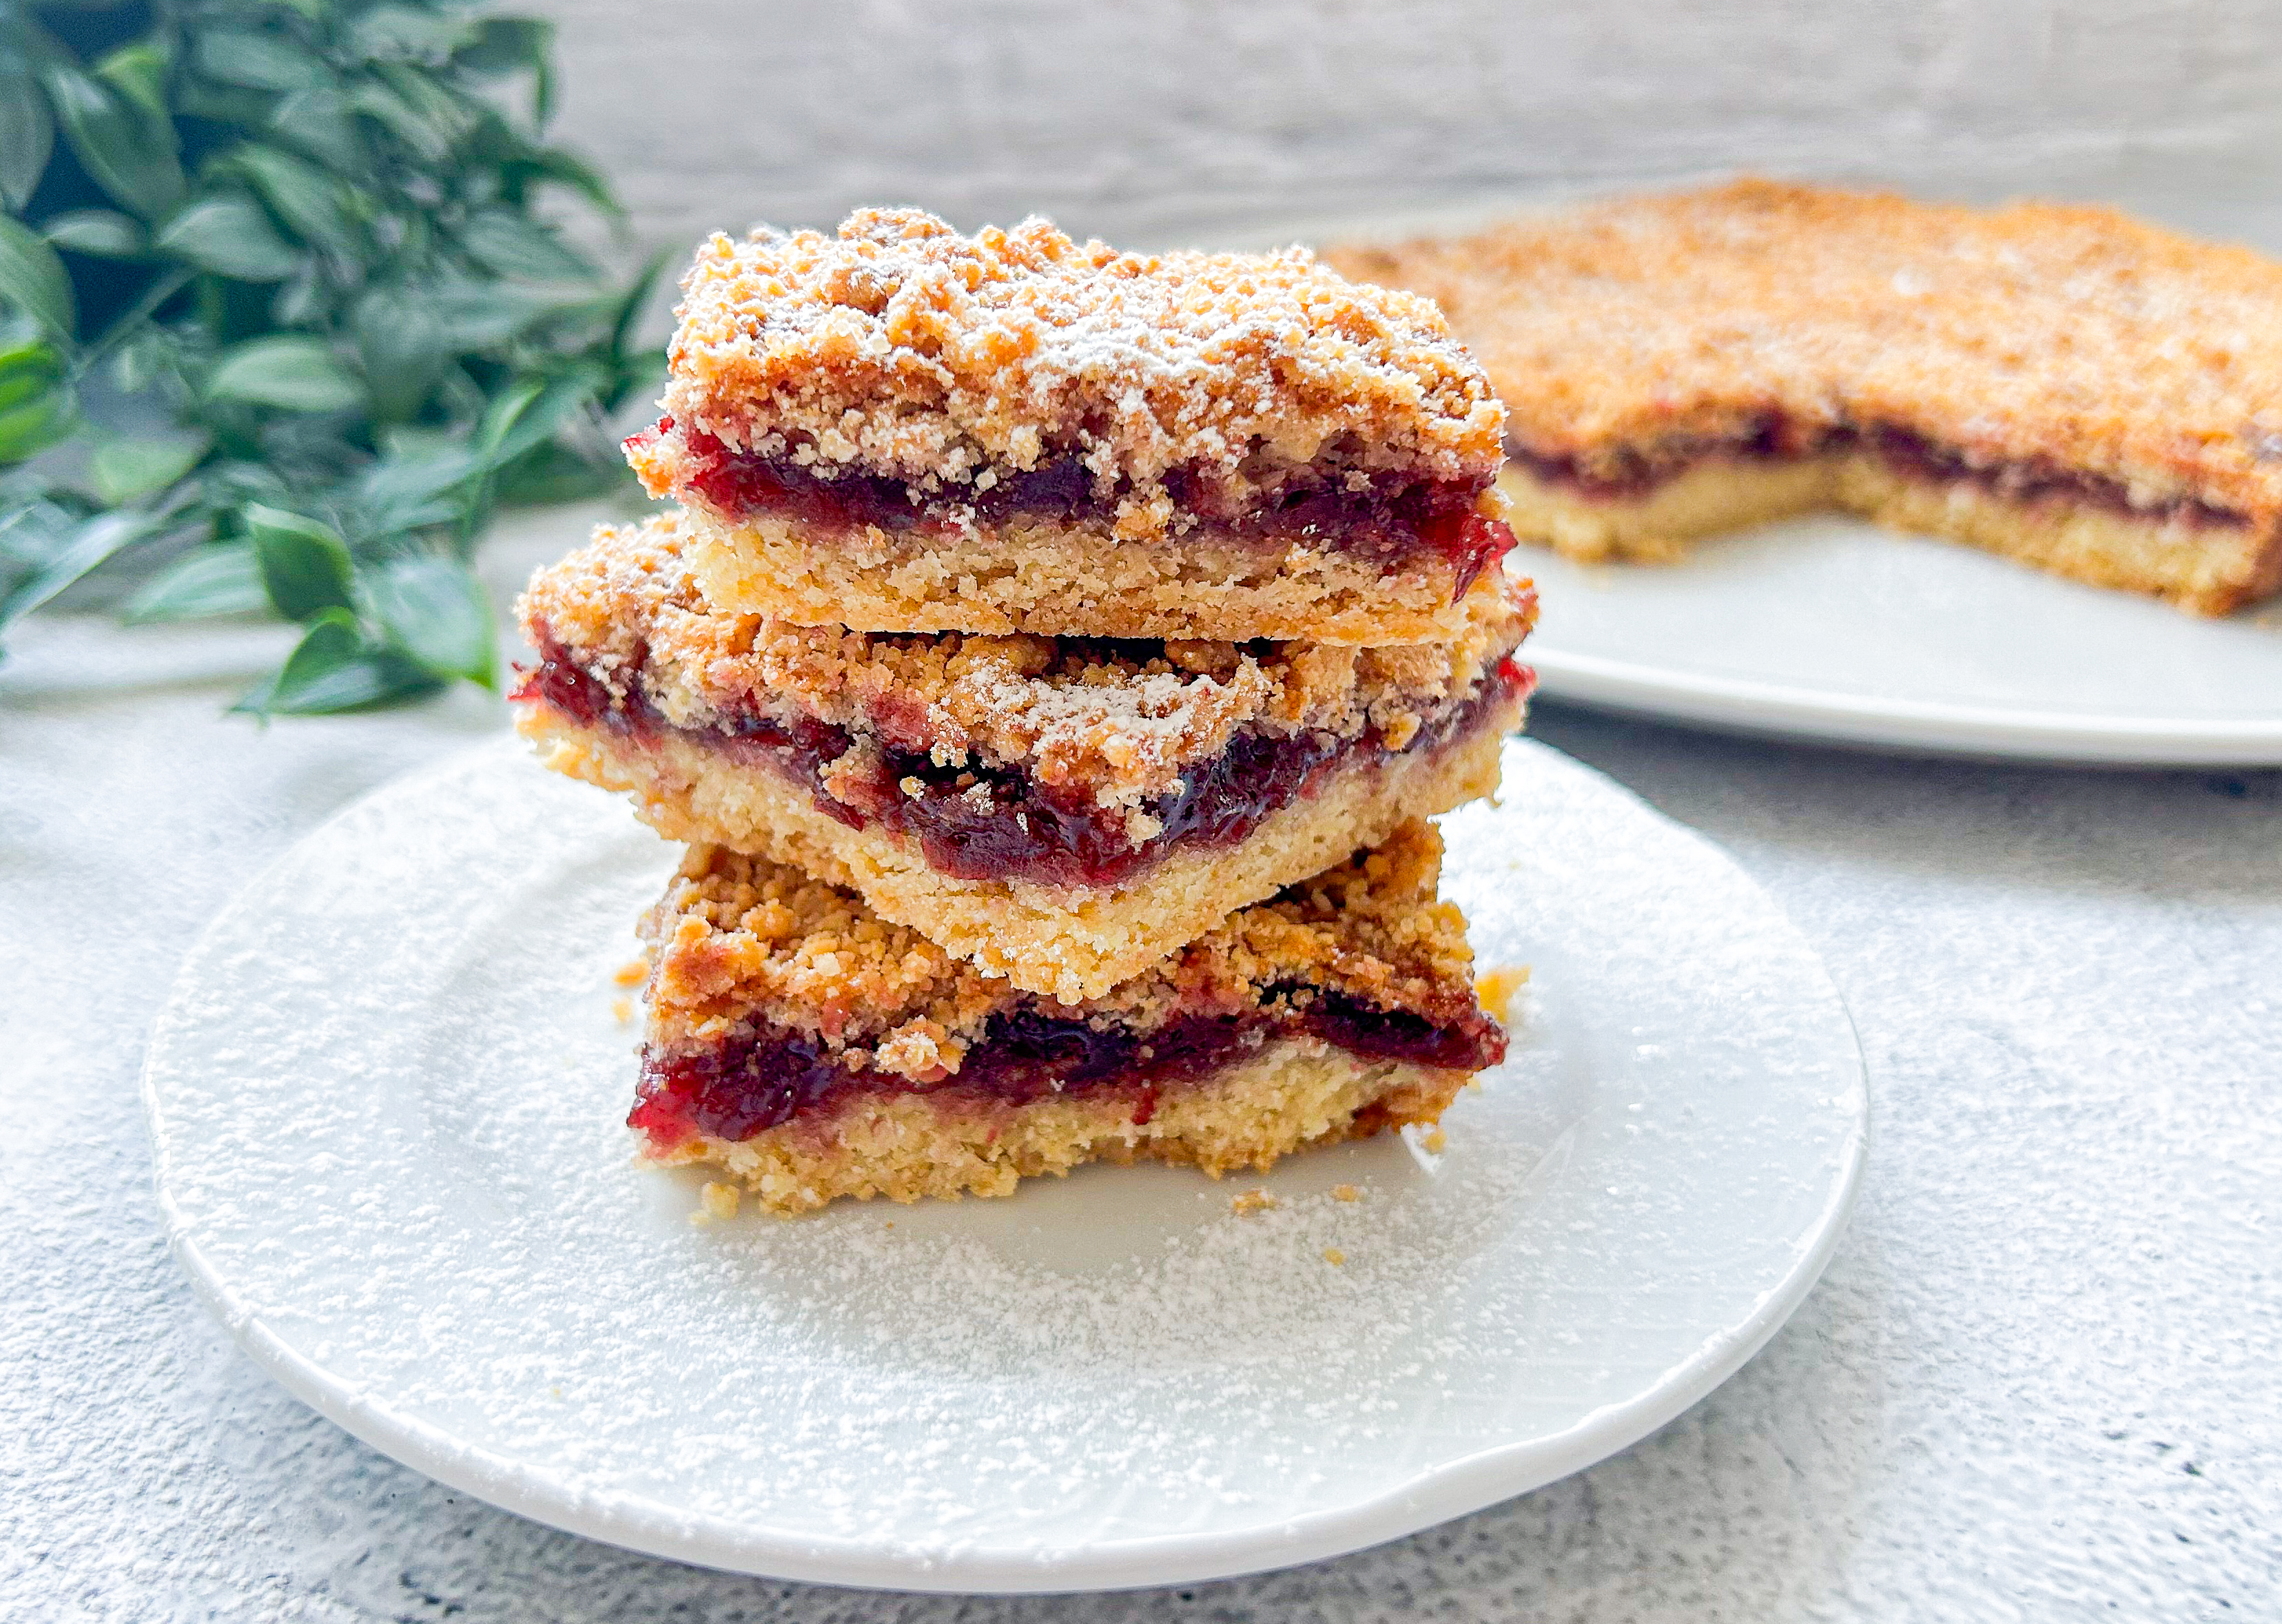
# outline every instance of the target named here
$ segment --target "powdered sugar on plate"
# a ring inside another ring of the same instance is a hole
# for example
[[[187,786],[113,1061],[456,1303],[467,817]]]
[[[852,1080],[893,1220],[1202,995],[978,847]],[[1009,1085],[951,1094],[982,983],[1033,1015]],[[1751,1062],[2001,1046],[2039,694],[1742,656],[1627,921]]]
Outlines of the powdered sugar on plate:
[[[400,1459],[532,1516],[645,1549],[788,1576],[942,1589],[1045,1589],[1187,1579],[1301,1559],[1395,1535],[1573,1470],[1666,1419],[1743,1360],[1805,1294],[1841,1224],[1859,1162],[1865,1099],[1846,1016],[1812,955],[1769,903],[1719,853],[1550,750],[1511,746],[1503,804],[1452,816],[1446,890],[1468,910],[1481,964],[1532,963],[1513,1058],[1448,1113],[1442,1154],[1417,1159],[1392,1137],[1293,1158],[1268,1175],[1213,1182],[1186,1169],[1096,1167],[1003,1200],[691,1223],[703,1177],[636,1167],[625,1130],[635,1032],[612,1014],[634,917],[661,888],[673,855],[610,800],[493,749],[384,791],[322,829],[250,890],[192,956],[154,1042],[147,1084],[164,1198],[187,1267],[249,1349],[299,1395]]]

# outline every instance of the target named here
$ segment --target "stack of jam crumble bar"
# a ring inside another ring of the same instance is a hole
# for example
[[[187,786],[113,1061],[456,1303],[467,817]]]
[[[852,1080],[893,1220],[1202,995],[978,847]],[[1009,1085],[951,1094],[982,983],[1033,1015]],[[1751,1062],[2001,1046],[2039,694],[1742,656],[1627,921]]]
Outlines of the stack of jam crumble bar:
[[[520,726],[556,770],[633,796],[642,818],[690,850],[649,919],[648,1030],[633,1125],[652,1159],[715,1163],[779,1212],[855,1197],[1005,1193],[1021,1177],[1101,1158],[1262,1166],[1298,1146],[1434,1120],[1470,1076],[1502,1057],[1505,1036],[1474,996],[1463,918],[1436,897],[1440,843],[1424,818],[1491,792],[1533,680],[1513,658],[1534,617],[1533,595],[1503,572],[1502,407],[1429,301],[1344,281],[1307,255],[1122,254],[1035,222],[966,237],[916,211],[863,211],[837,230],[713,238],[687,280],[663,419],[627,447],[650,491],[679,504],[642,524],[612,529],[534,579],[521,610],[538,660],[519,688]]]

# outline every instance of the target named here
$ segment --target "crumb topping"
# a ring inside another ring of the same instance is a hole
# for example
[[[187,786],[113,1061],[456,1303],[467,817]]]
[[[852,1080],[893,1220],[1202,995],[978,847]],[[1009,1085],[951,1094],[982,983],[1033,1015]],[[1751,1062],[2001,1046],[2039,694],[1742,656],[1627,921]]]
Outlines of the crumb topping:
[[[2191,494],[2261,521],[2282,513],[2282,265],[2245,248],[2200,242],[2105,209],[2023,201],[1991,210],[1915,202],[1901,197],[1746,179],[1709,189],[1601,203],[1458,238],[1331,249],[1324,257],[1352,276],[1390,281],[1434,297],[1481,360],[1510,407],[1514,444],[1595,471],[1667,447],[1746,438],[1772,408],[1809,435],[1821,427],[1889,425],[1911,430],[1987,466],[2038,459],[2116,480],[2147,505]]]
[[[718,233],[701,247],[684,284],[664,410],[739,450],[792,459],[823,474],[861,469],[926,489],[988,489],[996,479],[1059,456],[1078,456],[1105,498],[1120,490],[1143,527],[1175,468],[1233,498],[1296,467],[1413,468],[1432,478],[1486,482],[1501,462],[1504,414],[1484,375],[1426,298],[1348,282],[1300,247],[1269,254],[1120,253],[1098,241],[1077,243],[1041,218],[964,236],[934,215],[907,208],[855,212],[834,232],[759,230],[741,243]]]
[[[715,612],[697,588],[683,558],[679,517],[668,513],[637,527],[604,528],[586,548],[538,572],[519,607],[525,632],[535,644],[555,640],[623,695],[635,685],[672,725],[701,729],[739,716],[805,717],[849,730],[863,744],[928,754],[941,766],[1021,767],[1044,784],[1089,790],[1099,806],[1135,808],[1176,789],[1187,767],[1217,758],[1240,727],[1285,736],[1309,731],[1351,738],[1375,727],[1389,748],[1402,749],[1427,721],[1457,703],[1522,641],[1534,616],[1534,597],[1525,584],[1473,594],[1467,631],[1453,642],[1370,649],[1305,643],[1136,642],[1038,637],[865,633]]]
[[[917,931],[879,920],[856,893],[818,881],[796,867],[712,846],[695,846],[642,929],[651,954],[650,1042],[670,1050],[712,1045],[760,1019],[810,1035],[853,1070],[874,1069],[926,1084],[951,1077],[994,1013],[1026,1006],[1064,1018],[1151,1030],[1180,1014],[1242,1015],[1274,997],[1308,997],[1307,989],[1336,991],[1381,1009],[1409,1011],[1440,1025],[1476,1009],[1463,917],[1454,905],[1435,900],[1443,845],[1432,826],[1414,820],[1374,850],[1233,915],[1166,961],[1091,1001],[1070,1006],[1021,991],[949,954]]]

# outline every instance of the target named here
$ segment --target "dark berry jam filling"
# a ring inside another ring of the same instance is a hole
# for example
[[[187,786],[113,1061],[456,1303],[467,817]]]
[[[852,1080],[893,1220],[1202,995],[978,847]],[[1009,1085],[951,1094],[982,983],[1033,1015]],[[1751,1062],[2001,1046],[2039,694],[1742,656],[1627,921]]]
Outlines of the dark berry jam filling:
[[[1015,1107],[1051,1095],[1121,1091],[1131,1099],[1135,1123],[1148,1122],[1161,1091],[1204,1082],[1274,1036],[1305,1033],[1366,1058],[1472,1071],[1500,1062],[1508,1037],[1498,1023],[1471,1002],[1437,1021],[1409,1010],[1384,1010],[1335,991],[1281,986],[1270,990],[1257,1010],[1243,1016],[1183,1015],[1147,1031],[1052,1016],[1028,1006],[996,1013],[953,1078],[926,1092],[974,1107]],[[700,1054],[645,1055],[636,1104],[627,1121],[664,1151],[696,1134],[741,1141],[808,1113],[828,1115],[857,1094],[914,1092],[914,1085],[893,1076],[850,1071],[829,1058],[821,1045],[800,1033],[770,1023]]]
[[[2241,526],[2248,522],[2243,514],[2187,496],[2150,504],[2134,502],[2128,485],[2106,476],[2069,469],[2039,457],[1982,465],[1970,461],[1961,450],[1903,428],[1882,424],[1807,427],[1781,412],[1763,413],[1749,429],[1733,437],[1679,437],[1658,443],[1652,454],[1628,448],[1587,465],[1577,455],[1542,454],[1510,442],[1508,458],[1543,482],[1565,486],[1590,501],[1636,501],[1707,461],[1777,462],[1866,449],[1908,478],[1937,485],[1969,484],[2017,502],[2058,500],[2165,524],[2178,521],[2199,526]]]
[[[1114,518],[1129,481],[1104,494],[1077,455],[1065,455],[1000,478],[986,492],[927,493],[894,478],[851,471],[828,478],[792,459],[734,452],[711,434],[692,427],[683,436],[695,469],[687,484],[709,507],[729,517],[766,512],[823,531],[874,526],[894,532],[952,532],[968,522],[997,525],[1020,515],[1065,522]],[[1438,480],[1375,470],[1359,483],[1344,470],[1297,470],[1261,501],[1242,511],[1223,511],[1214,502],[1209,484],[1190,470],[1175,469],[1163,482],[1176,506],[1238,534],[1275,540],[1300,536],[1321,538],[1341,548],[1393,559],[1423,548],[1449,560],[1457,576],[1455,599],[1515,544],[1510,528],[1473,510],[1489,480]],[[628,442],[648,442],[672,427],[670,416]]]
[[[1105,811],[1083,793],[1039,782],[1020,768],[939,766],[927,754],[865,746],[848,766],[837,765],[858,743],[846,729],[809,719],[787,724],[749,715],[706,730],[677,729],[647,700],[635,667],[623,675],[624,698],[577,663],[567,647],[547,639],[539,664],[524,676],[514,697],[544,703],[583,727],[609,728],[646,742],[670,732],[771,769],[807,790],[817,807],[852,829],[876,823],[917,841],[930,867],[951,878],[1095,887],[1121,884],[1176,847],[1225,848],[1243,841],[1270,815],[1316,791],[1336,770],[1362,758],[1431,750],[1476,728],[1483,718],[1529,692],[1534,675],[1509,658],[1481,680],[1471,695],[1420,729],[1400,752],[1388,750],[1375,728],[1348,739],[1317,732],[1282,737],[1253,731],[1238,732],[1220,756],[1187,772],[1181,789],[1144,808],[1161,827],[1146,840],[1129,839],[1125,812]]]

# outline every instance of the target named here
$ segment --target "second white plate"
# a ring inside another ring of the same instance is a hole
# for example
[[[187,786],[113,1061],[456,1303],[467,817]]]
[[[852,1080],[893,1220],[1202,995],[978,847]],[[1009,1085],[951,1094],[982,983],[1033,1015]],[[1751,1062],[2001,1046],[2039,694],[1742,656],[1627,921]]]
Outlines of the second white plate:
[[[504,744],[380,792],[311,835],[234,903],[189,959],[151,1047],[145,1089],[172,1239],[194,1283],[254,1358],[293,1392],[383,1451],[499,1505],[586,1535],[697,1562],[796,1579],[937,1590],[1042,1590],[1187,1581],[1335,1555],[1518,1494],[1621,1449],[1695,1402],[1743,1363],[1800,1303],[1836,1241],[1860,1171],[1867,1101],[1849,1021],[1817,958],[1728,859],[1594,773],[1541,746],[1513,744],[1502,803],[1451,816],[1445,892],[1466,908],[1481,961],[1535,967],[1512,1058],[1451,1109],[1439,1161],[1386,1138],[1292,1157],[1268,1176],[1215,1183],[1188,1169],[1094,1168],[989,1202],[845,1206],[808,1219],[691,1225],[697,1177],[637,1168],[626,1130],[635,1035],[612,1011],[636,916],[659,890],[672,855],[614,799],[551,776]],[[1264,1187],[1280,1205],[1241,1216],[1230,1198]]]
[[[1550,696],[1745,731],[2023,759],[2130,765],[2282,765],[2282,604],[2212,622],[2147,601],[2058,579],[1961,547],[1835,517],[1801,520],[1703,541],[1679,564],[1582,566],[1533,547],[1516,550],[1510,566],[1540,582],[1541,626],[1525,650]]]

